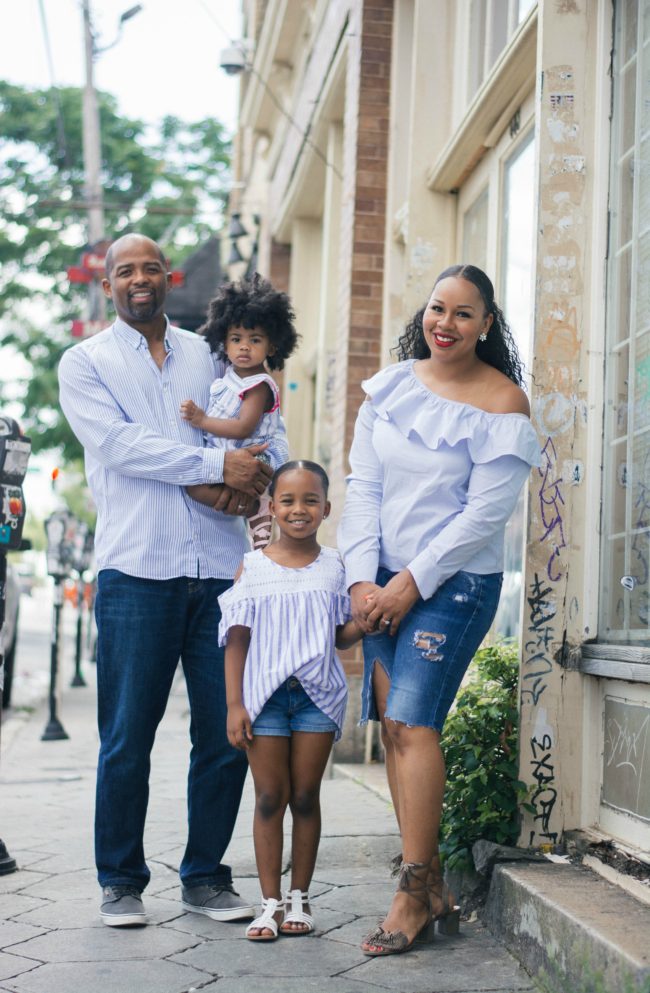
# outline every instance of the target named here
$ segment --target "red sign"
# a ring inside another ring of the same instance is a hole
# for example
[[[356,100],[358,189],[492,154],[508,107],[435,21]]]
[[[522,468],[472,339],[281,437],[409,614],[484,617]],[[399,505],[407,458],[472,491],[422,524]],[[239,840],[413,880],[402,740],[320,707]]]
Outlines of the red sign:
[[[110,321],[102,320],[89,321],[81,320],[72,320],[71,331],[72,337],[80,338],[84,338],[92,336],[110,325]]]
[[[93,280],[93,274],[84,268],[79,266],[72,266],[67,269],[68,280],[73,283],[91,283]]]

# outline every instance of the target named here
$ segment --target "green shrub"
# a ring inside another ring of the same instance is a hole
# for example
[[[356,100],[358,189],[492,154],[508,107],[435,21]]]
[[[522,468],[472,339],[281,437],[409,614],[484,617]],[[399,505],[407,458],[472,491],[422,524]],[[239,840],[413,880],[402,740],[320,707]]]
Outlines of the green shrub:
[[[447,780],[441,828],[441,852],[448,868],[472,867],[471,846],[480,838],[507,845],[516,844],[519,827],[519,805],[527,795],[526,785],[518,779],[517,729],[518,725],[517,693],[519,665],[517,647],[507,642],[480,648],[472,662],[466,679],[458,695],[455,708],[447,717],[442,740],[447,769]]]

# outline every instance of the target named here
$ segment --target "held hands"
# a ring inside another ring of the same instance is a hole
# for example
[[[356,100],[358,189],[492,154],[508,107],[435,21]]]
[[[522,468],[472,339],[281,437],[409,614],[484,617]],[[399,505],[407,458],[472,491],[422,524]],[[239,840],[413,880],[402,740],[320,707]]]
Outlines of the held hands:
[[[229,705],[227,712],[227,736],[230,744],[237,749],[246,751],[250,746],[253,736],[249,714],[242,703]]]
[[[274,472],[270,466],[255,457],[268,447],[268,443],[261,445],[255,445],[244,448],[225,451],[223,474],[225,484],[232,489],[240,491],[255,498],[262,494],[266,489]]]
[[[194,427],[202,429],[205,417],[205,411],[199,407],[191,400],[186,400],[181,402],[180,409],[181,417],[188,422]]]
[[[382,588],[370,583],[355,584],[350,591],[352,602],[353,615],[357,620],[357,609],[361,609],[367,631],[380,631],[395,635],[403,618],[418,600],[420,593],[411,572],[405,569],[398,573]]]

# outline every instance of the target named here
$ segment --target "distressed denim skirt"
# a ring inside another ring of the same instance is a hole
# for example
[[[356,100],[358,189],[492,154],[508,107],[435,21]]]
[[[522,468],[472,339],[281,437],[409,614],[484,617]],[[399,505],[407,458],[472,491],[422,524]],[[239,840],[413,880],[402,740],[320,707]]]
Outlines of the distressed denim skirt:
[[[501,572],[484,575],[461,571],[452,576],[427,600],[419,599],[402,621],[395,637],[381,631],[365,636],[363,641],[364,663],[363,695],[361,723],[379,719],[372,684],[372,675],[376,664],[381,665],[390,680],[391,685],[387,701],[386,717],[411,726],[425,726],[440,731],[471,660],[492,623],[497,608],[503,577]],[[382,587],[391,579],[394,573],[380,567],[376,581]]]

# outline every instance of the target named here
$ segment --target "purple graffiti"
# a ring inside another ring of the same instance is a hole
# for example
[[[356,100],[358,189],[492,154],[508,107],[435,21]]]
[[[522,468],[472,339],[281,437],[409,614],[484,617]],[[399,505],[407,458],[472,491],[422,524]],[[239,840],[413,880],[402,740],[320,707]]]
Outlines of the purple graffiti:
[[[547,576],[551,582],[558,582],[563,576],[560,560],[561,550],[567,547],[564,532],[564,524],[562,514],[562,508],[565,502],[561,490],[562,478],[557,465],[557,453],[550,436],[542,451],[543,463],[537,470],[541,480],[539,491],[540,512],[544,531],[539,540],[541,542],[548,541],[552,542],[553,548],[547,564]]]

